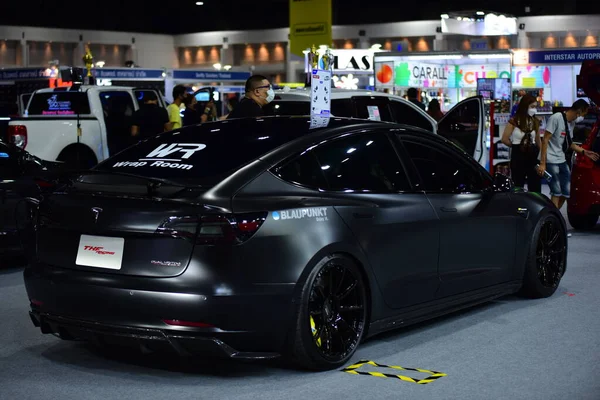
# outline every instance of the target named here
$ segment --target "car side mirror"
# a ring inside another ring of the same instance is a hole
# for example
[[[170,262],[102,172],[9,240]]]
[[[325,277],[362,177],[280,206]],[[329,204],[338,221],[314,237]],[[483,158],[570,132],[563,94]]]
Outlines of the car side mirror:
[[[514,187],[514,184],[511,178],[503,174],[496,172],[494,175],[494,190],[500,192],[508,192],[513,191]]]

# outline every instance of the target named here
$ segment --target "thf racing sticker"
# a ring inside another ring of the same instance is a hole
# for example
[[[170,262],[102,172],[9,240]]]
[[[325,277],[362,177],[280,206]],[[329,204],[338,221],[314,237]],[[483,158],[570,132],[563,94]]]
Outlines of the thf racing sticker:
[[[299,220],[308,218],[312,219],[314,218],[317,222],[321,222],[328,221],[327,211],[327,207],[318,207],[314,208],[310,208],[276,211],[272,213],[272,216],[275,221],[284,220]]]

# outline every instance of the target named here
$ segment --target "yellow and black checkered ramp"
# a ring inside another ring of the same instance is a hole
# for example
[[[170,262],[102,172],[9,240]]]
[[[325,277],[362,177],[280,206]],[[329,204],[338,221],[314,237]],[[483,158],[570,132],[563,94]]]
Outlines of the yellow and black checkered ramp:
[[[447,375],[447,374],[441,372],[415,368],[410,368],[398,366],[392,366],[375,363],[374,361],[362,360],[341,370],[343,372],[358,375],[365,375],[386,378],[393,378],[408,382],[420,384],[427,384]],[[419,372],[429,374],[429,376],[423,379],[417,379],[402,375],[377,372],[358,371],[357,370],[364,365],[369,365],[381,368],[386,368],[399,370]]]

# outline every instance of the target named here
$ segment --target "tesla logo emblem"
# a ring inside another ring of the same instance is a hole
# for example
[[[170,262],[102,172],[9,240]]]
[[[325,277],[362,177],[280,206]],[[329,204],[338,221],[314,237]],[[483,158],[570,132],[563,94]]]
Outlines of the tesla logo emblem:
[[[98,218],[100,214],[103,210],[103,209],[98,207],[94,207],[91,209],[94,215],[94,223],[97,223],[98,219]]]

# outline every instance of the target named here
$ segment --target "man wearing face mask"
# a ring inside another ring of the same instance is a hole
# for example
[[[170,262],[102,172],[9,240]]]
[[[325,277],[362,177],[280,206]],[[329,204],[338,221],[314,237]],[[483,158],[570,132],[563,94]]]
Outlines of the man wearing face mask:
[[[228,116],[228,119],[234,118],[255,117],[263,116],[263,112],[262,108],[274,99],[274,92],[267,78],[261,75],[253,75],[246,81],[245,88],[245,97],[242,99]]]
[[[570,196],[571,173],[568,161],[566,155],[569,149],[586,157],[594,161],[598,160],[600,156],[596,153],[592,151],[586,150],[572,142],[572,131],[576,124],[582,121],[589,108],[589,104],[585,100],[580,99],[573,104],[570,109],[565,112],[558,112],[549,117],[543,139],[539,158],[540,162],[538,173],[542,177],[546,170],[552,177],[549,183],[551,195],[551,200],[559,210]]]

